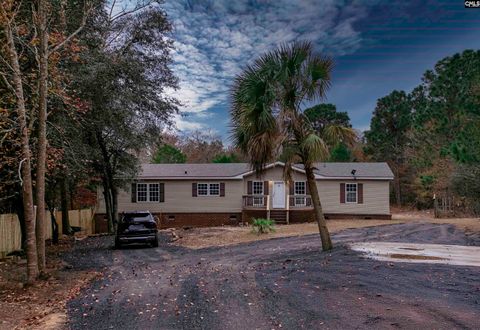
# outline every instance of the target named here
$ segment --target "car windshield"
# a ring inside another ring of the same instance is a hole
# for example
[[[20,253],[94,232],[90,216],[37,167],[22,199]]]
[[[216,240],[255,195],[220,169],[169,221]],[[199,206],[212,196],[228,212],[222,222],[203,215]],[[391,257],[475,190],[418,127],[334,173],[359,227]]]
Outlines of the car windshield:
[[[151,220],[151,215],[148,213],[129,213],[123,215],[123,222],[138,222],[147,221]]]

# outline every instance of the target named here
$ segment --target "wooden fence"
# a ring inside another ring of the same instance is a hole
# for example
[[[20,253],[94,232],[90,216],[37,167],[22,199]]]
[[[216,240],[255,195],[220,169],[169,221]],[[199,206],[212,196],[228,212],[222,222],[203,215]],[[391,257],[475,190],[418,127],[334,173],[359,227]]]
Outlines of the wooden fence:
[[[16,214],[0,214],[0,258],[4,258],[9,252],[21,249],[21,232],[19,220]],[[69,215],[69,221],[71,226],[76,226],[81,228],[81,233],[86,234],[94,234],[94,209],[81,209],[79,210],[72,210],[68,211]],[[46,211],[45,221],[46,235],[45,239],[52,239],[52,234],[51,217],[50,212]],[[56,211],[55,215],[60,235],[62,232],[62,220],[61,222],[62,212]]]
[[[437,218],[448,217],[452,217],[455,215],[456,207],[456,202],[453,196],[447,195],[440,195],[438,196],[434,196],[434,217]]]

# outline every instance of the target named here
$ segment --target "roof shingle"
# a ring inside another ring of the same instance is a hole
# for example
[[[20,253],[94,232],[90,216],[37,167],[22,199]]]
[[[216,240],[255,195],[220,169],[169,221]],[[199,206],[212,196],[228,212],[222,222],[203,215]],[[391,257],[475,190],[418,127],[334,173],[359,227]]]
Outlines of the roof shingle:
[[[225,163],[223,164],[143,164],[141,173],[139,176],[143,178],[168,178],[172,179],[187,178],[230,178],[239,176],[251,170],[249,163]],[[360,163],[355,162],[351,163],[315,163],[315,173],[326,178],[333,177],[352,177],[352,170],[355,170],[355,177],[360,178],[382,178],[393,179],[393,174],[389,167],[386,163]],[[303,165],[299,164],[294,166],[299,169],[303,169]]]

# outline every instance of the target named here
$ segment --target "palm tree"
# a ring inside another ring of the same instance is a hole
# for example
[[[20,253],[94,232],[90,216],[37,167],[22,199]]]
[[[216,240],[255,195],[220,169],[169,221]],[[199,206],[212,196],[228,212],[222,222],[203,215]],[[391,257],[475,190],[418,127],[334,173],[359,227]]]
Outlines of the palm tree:
[[[333,63],[331,59],[314,53],[310,42],[297,42],[290,45],[284,45],[277,49],[263,55],[236,77],[232,90],[232,139],[235,145],[248,155],[252,166],[258,173],[262,172],[266,164],[276,159],[280,153],[285,161],[285,179],[291,181],[291,164],[298,162],[303,164],[315,212],[315,217],[318,224],[323,250],[333,249],[315,181],[314,162],[328,158],[329,147],[341,141],[349,144],[356,136],[352,129],[333,125],[325,128],[320,136],[316,134],[311,124],[302,110],[305,104],[325,97],[325,92],[330,86]]]

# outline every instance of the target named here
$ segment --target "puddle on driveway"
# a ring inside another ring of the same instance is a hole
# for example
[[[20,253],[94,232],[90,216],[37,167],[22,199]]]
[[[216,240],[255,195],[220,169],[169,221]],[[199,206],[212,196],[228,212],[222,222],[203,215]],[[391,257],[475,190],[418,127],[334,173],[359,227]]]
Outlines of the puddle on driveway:
[[[352,250],[364,253],[370,258],[383,261],[400,262],[425,263],[439,263],[452,265],[469,266],[475,266],[480,267],[480,247],[472,246],[451,245],[437,244],[420,244],[392,242],[364,242],[360,243],[352,243],[348,245]]]

